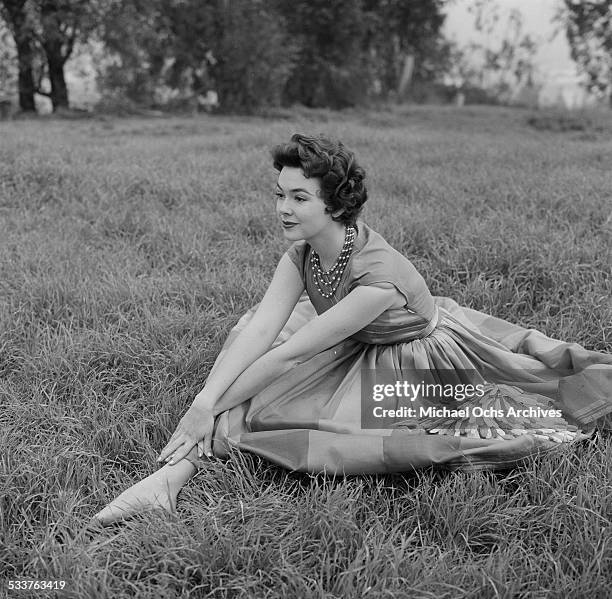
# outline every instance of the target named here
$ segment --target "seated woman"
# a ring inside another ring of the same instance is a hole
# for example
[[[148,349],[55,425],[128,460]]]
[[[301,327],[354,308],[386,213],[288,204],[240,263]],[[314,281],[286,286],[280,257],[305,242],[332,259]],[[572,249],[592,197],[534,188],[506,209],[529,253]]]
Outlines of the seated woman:
[[[289,142],[273,149],[274,166],[279,172],[276,188],[276,213],[285,238],[293,243],[280,260],[271,282],[259,305],[242,317],[229,336],[204,385],[158,458],[164,466],[120,495],[93,518],[104,525],[154,506],[174,510],[179,490],[204,462],[201,457],[226,456],[230,447],[252,452],[288,469],[335,474],[398,472],[433,466],[448,469],[503,469],[557,444],[582,438],[591,431],[596,420],[612,410],[612,356],[549,338],[540,333],[458,305],[448,298],[433,297],[412,263],[363,222],[357,220],[367,196],[364,171],[343,143],[295,134]]]

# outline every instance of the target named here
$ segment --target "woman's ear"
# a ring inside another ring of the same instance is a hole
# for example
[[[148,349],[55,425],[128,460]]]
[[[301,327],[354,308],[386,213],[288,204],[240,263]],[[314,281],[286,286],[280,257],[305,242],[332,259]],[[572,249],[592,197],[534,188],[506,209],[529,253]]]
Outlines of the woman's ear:
[[[332,216],[335,218],[339,217],[341,215],[345,212],[345,208],[342,208],[332,212]]]

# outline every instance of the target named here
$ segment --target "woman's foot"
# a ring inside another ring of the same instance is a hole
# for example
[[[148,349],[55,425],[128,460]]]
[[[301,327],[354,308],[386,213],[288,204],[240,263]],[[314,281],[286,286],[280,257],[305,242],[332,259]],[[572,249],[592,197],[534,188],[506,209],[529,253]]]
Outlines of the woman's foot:
[[[123,520],[152,509],[162,509],[172,513],[175,511],[177,497],[181,488],[195,472],[195,468],[186,458],[174,465],[165,465],[155,472],[132,486],[122,493],[103,509],[93,516],[92,523],[100,524],[106,526],[117,521]]]

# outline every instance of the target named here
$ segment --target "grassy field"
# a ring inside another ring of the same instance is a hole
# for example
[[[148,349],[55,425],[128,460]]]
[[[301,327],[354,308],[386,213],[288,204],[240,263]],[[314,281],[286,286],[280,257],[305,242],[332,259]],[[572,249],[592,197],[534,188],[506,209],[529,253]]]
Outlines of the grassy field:
[[[244,453],[199,473],[180,494],[177,515],[154,514],[88,538],[75,535],[91,515],[130,484],[155,470],[155,458],[202,384],[230,327],[261,296],[285,245],[273,213],[275,176],[268,149],[294,132],[327,132],[353,148],[367,170],[370,196],[364,218],[415,263],[436,295],[447,295],[466,305],[599,351],[612,351],[611,256],[612,125],[602,117],[567,117],[501,109],[405,108],[383,113],[302,112],[280,118],[201,117],[146,120],[17,121],[0,124],[0,596],[95,598],[249,597],[604,598],[612,595],[612,435],[601,427],[593,439],[505,474],[424,472],[411,476],[368,476],[333,479],[287,472]],[[65,580],[64,591],[7,591],[10,579]]]

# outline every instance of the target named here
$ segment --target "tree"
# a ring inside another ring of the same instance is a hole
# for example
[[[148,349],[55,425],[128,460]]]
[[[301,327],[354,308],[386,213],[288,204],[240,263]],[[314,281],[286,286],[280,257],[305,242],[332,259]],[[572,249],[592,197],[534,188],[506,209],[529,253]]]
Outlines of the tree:
[[[68,92],[64,75],[65,64],[71,56],[76,42],[86,40],[97,27],[101,16],[108,7],[110,0],[2,0],[2,15],[10,27],[16,44],[19,69],[19,92],[21,109],[27,111],[35,111],[34,94],[46,95],[51,99],[53,110],[69,107]],[[43,88],[44,79],[48,80],[48,88]]]
[[[16,61],[15,54],[14,40],[10,31],[3,21],[0,19],[0,102],[5,97],[12,94],[12,90],[15,86],[16,81],[15,72],[13,65]]]
[[[486,39],[486,43],[473,41],[464,48],[453,47],[449,74],[458,86],[467,88],[473,91],[480,90],[484,99],[487,95],[492,101],[510,102],[515,91],[521,88],[535,89],[535,57],[538,47],[537,43],[529,34],[525,34],[523,16],[517,9],[501,12],[499,4],[490,0],[476,0],[468,9],[474,16],[474,24],[476,31]]]
[[[104,25],[102,36],[114,62],[101,73],[102,84],[112,94],[124,94],[137,103],[153,104],[162,89],[170,90],[178,99],[190,100],[212,88],[217,92],[222,111],[252,112],[261,107],[280,105],[281,94],[292,68],[295,45],[288,39],[282,17],[275,12],[267,0],[117,0],[116,10],[110,11]]]
[[[138,103],[152,104],[161,98],[162,91],[169,97],[188,100],[211,89],[217,91],[222,110],[249,112],[260,107],[294,103],[339,108],[359,103],[370,94],[377,79],[387,82],[390,89],[397,89],[407,58],[417,56],[416,75],[425,78],[436,70],[440,36],[442,0],[312,0],[121,0],[114,0],[112,9],[107,11],[99,33],[110,55],[100,74],[100,85],[115,99],[123,95]]]
[[[310,0],[276,1],[277,10],[285,17],[292,37],[301,47],[297,63],[284,93],[284,103],[298,102],[311,106],[326,106],[337,108],[358,104],[372,96],[396,94],[408,66],[414,66],[414,78],[421,80],[431,79],[439,67],[441,43],[440,29],[445,19],[441,12],[444,0]]]
[[[607,97],[612,108],[612,0],[592,0],[588,1],[564,0],[564,7],[557,16],[557,20],[565,25],[566,33],[570,45],[572,57],[586,76],[586,88],[600,97]]]
[[[443,13],[444,0],[415,0],[408,2],[401,0],[364,0],[364,9],[368,23],[368,33],[365,41],[364,50],[371,59],[375,76],[380,83],[382,95],[396,94],[401,96],[408,79],[421,82],[434,80],[440,72],[444,70],[447,59],[448,47],[441,35],[441,30],[445,17]]]
[[[20,109],[24,112],[35,112],[35,87],[33,65],[35,51],[33,33],[28,15],[26,4],[27,0],[2,0],[1,9],[1,15],[6,22],[12,34],[17,52],[19,103]]]
[[[85,41],[96,28],[102,15],[107,8],[108,2],[101,0],[94,1],[86,0],[32,0],[34,34],[46,57],[46,68],[40,71],[36,92],[51,98],[53,110],[69,107],[68,90],[66,84],[64,72],[65,64],[71,56],[77,41]],[[46,91],[42,89],[42,81],[45,76],[48,80],[50,87]]]
[[[275,7],[285,20],[291,37],[299,47],[295,64],[283,93],[283,104],[299,103],[311,107],[325,106],[338,109],[359,103],[367,91],[369,80],[366,57],[363,50],[363,43],[367,30],[368,24],[362,0],[296,0],[289,2],[278,0]]]
[[[168,38],[170,34],[168,27],[161,19],[161,0],[115,0],[110,10],[106,12],[100,27],[100,37],[109,56],[98,67],[98,82],[105,96],[124,98],[137,103],[151,103],[163,65],[165,54],[169,54],[167,48],[169,44]]]
[[[266,0],[223,0],[226,7],[231,3],[231,9],[223,11],[222,33],[213,52],[218,62],[210,69],[217,83],[221,103],[239,106],[279,106],[282,101],[282,94],[297,63],[297,55],[299,47],[288,34],[285,19],[270,7]]]

